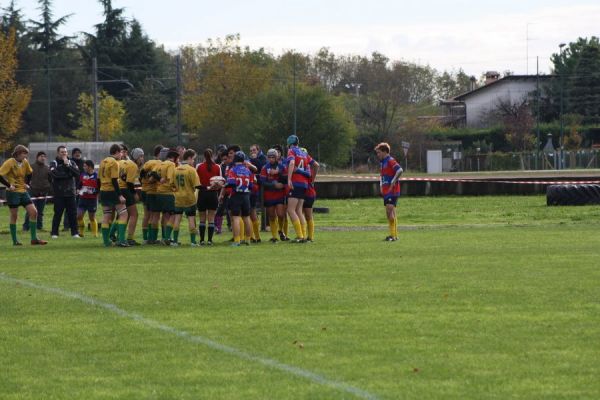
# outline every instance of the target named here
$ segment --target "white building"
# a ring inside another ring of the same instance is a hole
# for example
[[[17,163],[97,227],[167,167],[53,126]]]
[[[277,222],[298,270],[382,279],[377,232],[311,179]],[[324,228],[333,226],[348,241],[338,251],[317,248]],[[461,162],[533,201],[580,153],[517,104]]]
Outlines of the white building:
[[[535,92],[539,81],[540,89],[545,82],[546,84],[551,76],[521,75],[511,75],[500,78],[498,73],[489,71],[486,75],[486,84],[480,87],[440,103],[445,107],[446,115],[452,117],[454,121],[459,121],[453,125],[460,125],[472,128],[477,128],[486,127],[489,122],[487,118],[490,112],[497,108],[499,102],[519,103]]]

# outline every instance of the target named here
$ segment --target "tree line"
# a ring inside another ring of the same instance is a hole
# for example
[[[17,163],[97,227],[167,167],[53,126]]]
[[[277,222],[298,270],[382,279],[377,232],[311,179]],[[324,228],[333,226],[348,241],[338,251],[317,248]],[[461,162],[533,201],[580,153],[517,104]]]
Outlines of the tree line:
[[[112,0],[97,0],[103,18],[88,31],[75,37],[61,36],[58,31],[72,15],[54,17],[51,0],[39,0],[39,16],[27,20],[14,0],[2,11],[0,22],[0,90],[12,95],[0,95],[0,102],[11,102],[11,107],[0,105],[0,138],[5,148],[15,141],[94,140],[92,93],[92,59],[98,60],[99,130],[101,140],[121,140],[148,148],[154,143],[175,144],[182,136],[188,145],[199,148],[222,143],[248,144],[255,142],[265,145],[279,143],[292,132],[297,132],[311,152],[332,165],[346,165],[352,157],[359,163],[365,163],[375,144],[381,141],[391,142],[395,153],[400,153],[400,141],[410,141],[414,148],[426,141],[428,132],[441,129],[439,115],[438,101],[469,91],[473,79],[463,71],[438,71],[430,66],[390,59],[377,51],[369,56],[338,55],[325,48],[312,55],[291,51],[276,55],[264,50],[241,46],[239,34],[170,52],[147,36],[140,21],[126,18],[125,9],[114,6]],[[571,43],[567,50],[552,57],[556,72],[578,78],[566,78],[561,91],[568,93],[567,112],[588,118],[599,115],[599,93],[590,82],[597,80],[598,38]],[[557,85],[549,87],[539,116],[546,122],[557,118]],[[499,121],[515,121],[527,125],[527,118],[509,116]],[[523,138],[512,139],[517,146]],[[532,115],[533,106],[526,110]],[[178,128],[185,133],[178,136]]]

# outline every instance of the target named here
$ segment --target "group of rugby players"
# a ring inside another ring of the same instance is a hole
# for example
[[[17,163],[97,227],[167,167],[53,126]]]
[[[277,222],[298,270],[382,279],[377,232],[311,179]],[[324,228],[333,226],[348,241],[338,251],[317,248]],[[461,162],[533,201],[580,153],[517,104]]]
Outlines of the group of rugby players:
[[[272,236],[271,242],[288,241],[287,230],[288,216],[297,236],[291,242],[302,243],[314,240],[314,225],[312,215],[312,208],[316,193],[313,185],[319,166],[299,144],[298,136],[292,135],[287,140],[288,149],[287,157],[283,157],[283,149],[279,146],[269,149],[265,158],[256,144],[252,146],[253,157],[247,157],[240,147],[234,145],[221,150],[215,160],[211,149],[204,150],[204,161],[196,165],[197,153],[191,149],[176,150],[158,146],[154,149],[154,159],[145,161],[142,149],[135,148],[130,153],[125,146],[115,144],[110,149],[110,156],[101,161],[98,172],[100,202],[103,208],[102,237],[105,246],[127,247],[138,244],[134,238],[138,218],[136,202],[141,201],[144,205],[142,228],[144,243],[179,246],[179,229],[184,213],[188,220],[191,246],[212,245],[215,228],[219,229],[218,217],[224,215],[230,218],[233,233],[232,246],[238,246],[261,242],[260,233],[260,222],[256,212],[262,187],[263,197]],[[199,211],[199,227],[196,227],[196,215]],[[94,190],[83,186],[82,191],[89,192]],[[141,185],[139,192],[136,187],[137,180]]]
[[[81,175],[77,215],[80,235],[84,233],[84,214],[88,211],[92,233],[97,237],[98,225],[95,218],[98,196],[103,210],[101,230],[104,245],[124,247],[139,245],[135,238],[138,215],[137,202],[143,203],[142,231],[144,244],[179,246],[179,229],[184,213],[188,220],[191,246],[212,245],[214,232],[220,233],[224,215],[230,221],[233,234],[231,246],[238,246],[261,242],[259,221],[256,210],[260,203],[261,192],[272,237],[269,242],[288,241],[288,216],[296,235],[294,243],[312,242],[314,238],[313,204],[316,197],[314,182],[320,165],[300,145],[297,135],[287,137],[287,157],[283,156],[283,148],[277,144],[267,151],[266,158],[257,145],[250,146],[251,156],[247,157],[238,145],[222,146],[214,157],[211,148],[204,151],[204,161],[196,165],[197,153],[191,149],[171,149],[159,145],[154,148],[153,159],[145,160],[143,149],[135,148],[130,152],[125,145],[113,144],[110,149],[110,155],[101,161],[98,172],[94,171],[93,163],[87,160]],[[27,160],[28,148],[18,145],[12,155],[0,168],[0,180],[7,188],[7,202],[10,208],[10,229],[14,245],[20,245],[16,237],[17,208],[24,205],[30,218],[31,245],[42,245],[48,243],[37,237],[35,222],[37,215],[27,191],[27,184],[32,172]],[[403,171],[394,158],[390,156],[390,145],[381,142],[374,150],[381,163],[381,189],[389,227],[388,241],[397,241],[397,221],[395,209],[400,192],[399,178]],[[196,215],[199,211],[199,227],[196,226]]]

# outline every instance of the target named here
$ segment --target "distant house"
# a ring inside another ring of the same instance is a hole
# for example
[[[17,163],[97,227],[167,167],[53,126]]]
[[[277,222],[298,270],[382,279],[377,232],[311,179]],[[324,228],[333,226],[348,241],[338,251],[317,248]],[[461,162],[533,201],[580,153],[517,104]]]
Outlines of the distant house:
[[[553,77],[550,75],[510,75],[500,78],[497,72],[491,71],[486,73],[486,78],[485,85],[482,86],[448,100],[441,101],[440,104],[444,110],[444,115],[447,121],[451,121],[451,125],[459,127],[464,126],[471,128],[477,128],[486,127],[488,122],[486,118],[490,111],[495,109],[500,101],[508,101],[512,103],[519,103],[529,95],[535,92],[539,80],[540,87]]]

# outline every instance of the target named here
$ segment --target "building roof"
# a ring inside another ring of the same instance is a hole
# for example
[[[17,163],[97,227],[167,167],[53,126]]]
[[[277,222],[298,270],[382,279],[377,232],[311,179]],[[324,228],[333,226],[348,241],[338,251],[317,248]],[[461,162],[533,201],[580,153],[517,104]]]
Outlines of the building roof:
[[[467,98],[474,94],[488,89],[503,82],[512,81],[531,81],[535,82],[539,76],[540,81],[546,81],[555,77],[557,75],[509,75],[504,77],[487,84],[468,92],[461,94],[450,99],[444,101],[445,103],[448,102],[463,101]]]

